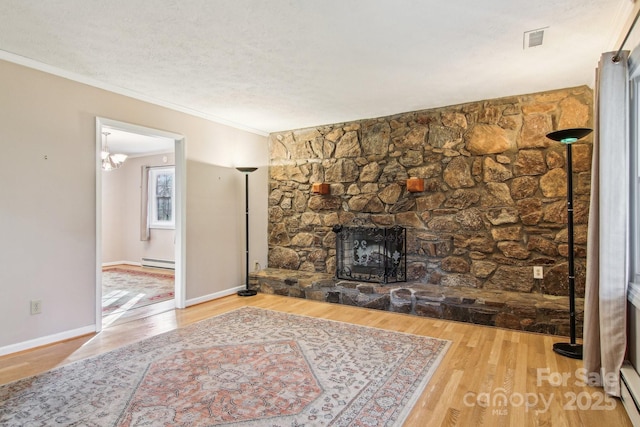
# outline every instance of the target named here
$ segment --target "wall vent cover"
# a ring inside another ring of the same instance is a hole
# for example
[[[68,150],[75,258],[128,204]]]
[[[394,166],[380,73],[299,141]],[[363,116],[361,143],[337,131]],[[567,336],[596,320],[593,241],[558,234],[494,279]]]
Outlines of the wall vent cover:
[[[548,27],[543,27],[545,28],[541,28],[524,32],[523,39],[523,49],[526,49],[534,47],[541,46],[543,43],[545,31]]]

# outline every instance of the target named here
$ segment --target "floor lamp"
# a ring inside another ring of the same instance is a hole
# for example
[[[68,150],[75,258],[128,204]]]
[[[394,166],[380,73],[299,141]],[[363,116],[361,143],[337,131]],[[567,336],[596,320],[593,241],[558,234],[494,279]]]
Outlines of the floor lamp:
[[[246,258],[245,262],[246,288],[237,292],[238,296],[253,296],[257,294],[257,291],[249,288],[249,174],[257,169],[256,167],[238,167],[237,170],[245,174],[245,247]]]
[[[586,136],[593,131],[587,128],[574,128],[568,129],[560,130],[546,134],[547,138],[560,142],[566,145],[567,161],[567,212],[568,234],[568,273],[569,295],[570,327],[570,343],[554,343],[553,348],[554,352],[569,358],[578,359],[582,359],[583,349],[581,344],[576,344],[575,291],[574,241],[573,220],[573,195],[572,172],[572,153],[571,144]]]

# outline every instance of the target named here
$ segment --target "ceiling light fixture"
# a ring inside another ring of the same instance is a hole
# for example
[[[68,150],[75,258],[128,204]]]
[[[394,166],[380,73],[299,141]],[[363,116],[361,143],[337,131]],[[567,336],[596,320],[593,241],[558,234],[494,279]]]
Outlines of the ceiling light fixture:
[[[123,154],[110,154],[107,142],[107,138],[110,133],[108,132],[101,132],[104,136],[101,154],[101,159],[102,169],[106,171],[117,169],[123,164],[127,157],[127,155]]]

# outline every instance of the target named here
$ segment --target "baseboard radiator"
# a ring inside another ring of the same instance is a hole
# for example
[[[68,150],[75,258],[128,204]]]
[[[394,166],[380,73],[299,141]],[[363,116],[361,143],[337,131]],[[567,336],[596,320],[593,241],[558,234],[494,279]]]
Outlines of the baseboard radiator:
[[[625,362],[621,370],[621,399],[627,413],[634,427],[640,427],[640,376],[629,362]]]
[[[141,263],[142,266],[145,267],[162,268],[175,270],[175,261],[150,258],[144,258],[143,256]]]

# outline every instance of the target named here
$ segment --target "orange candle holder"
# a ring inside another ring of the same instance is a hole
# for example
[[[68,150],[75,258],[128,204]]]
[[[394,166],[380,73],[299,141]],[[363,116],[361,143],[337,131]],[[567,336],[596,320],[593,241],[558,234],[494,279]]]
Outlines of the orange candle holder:
[[[328,183],[313,183],[312,186],[312,192],[316,194],[320,194],[322,195],[329,194],[330,192],[330,187]]]
[[[407,187],[407,191],[412,192],[423,192],[424,190],[424,179],[420,178],[409,178],[406,182]]]

